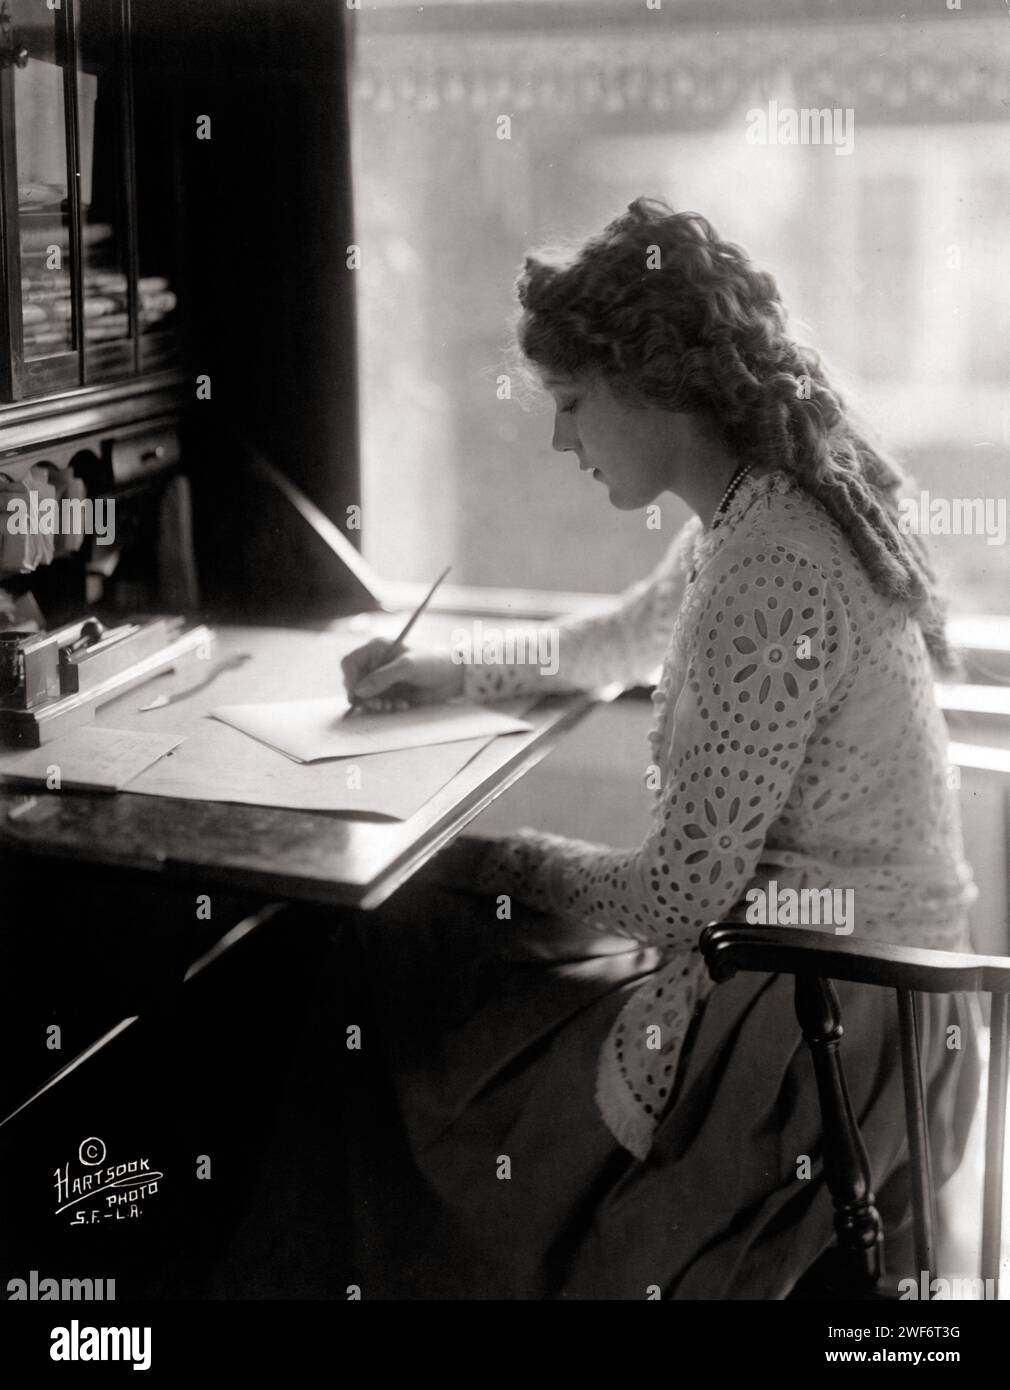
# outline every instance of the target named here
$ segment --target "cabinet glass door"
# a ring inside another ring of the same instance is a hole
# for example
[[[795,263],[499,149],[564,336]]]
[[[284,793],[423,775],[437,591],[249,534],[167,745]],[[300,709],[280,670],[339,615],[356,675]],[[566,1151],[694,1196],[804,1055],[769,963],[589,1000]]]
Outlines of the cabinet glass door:
[[[48,6],[47,0],[10,0],[9,27],[22,50],[20,63],[11,67],[17,180],[6,179],[5,197],[10,215],[10,183],[15,181],[17,258],[20,269],[20,296],[11,294],[12,319],[16,319],[20,299],[20,320],[10,324],[16,366],[22,366],[26,394],[33,394],[33,386],[56,387],[78,384],[79,300],[73,251],[73,201],[69,193],[76,173],[67,127],[68,74],[66,68],[68,47],[65,9]]]
[[[153,112],[141,92],[142,126],[148,145],[139,156],[145,164],[138,198],[137,112],[135,108],[130,0],[0,0],[0,401],[17,401],[125,379],[170,366],[178,359],[175,149],[163,103]]]
[[[136,315],[132,289],[136,279],[132,267],[131,220],[127,204],[131,189],[130,154],[124,143],[128,136],[127,85],[123,7],[120,0],[77,0],[77,87],[82,239],[85,380],[91,382],[118,376],[133,370]]]

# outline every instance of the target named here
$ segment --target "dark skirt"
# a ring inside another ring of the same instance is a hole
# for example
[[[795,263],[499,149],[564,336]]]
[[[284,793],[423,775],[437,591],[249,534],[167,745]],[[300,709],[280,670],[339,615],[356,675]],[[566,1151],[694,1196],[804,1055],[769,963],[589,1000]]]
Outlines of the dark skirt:
[[[573,932],[541,914],[518,908],[511,922],[497,919],[495,899],[447,889],[422,872],[376,913],[351,914],[302,1044],[273,1154],[266,1160],[259,1200],[215,1281],[214,1297],[349,1297],[408,1299],[782,1299],[833,1242],[832,1205],[822,1177],[820,1120],[809,1054],[797,1030],[791,977],[745,975],[715,989],[694,1017],[669,1103],[646,1161],[638,1161],[609,1134],[592,1099],[600,1049],[623,1003],[662,963],[658,952],[620,938]],[[853,1105],[869,1154],[885,1230],[908,1228],[907,1158],[896,1012],[891,991],[839,984],[845,1031],[842,1054]],[[957,1168],[978,1094],[977,1010],[972,999],[939,996],[924,999],[920,1018],[935,1175],[941,1183]],[[889,1273],[918,1277],[903,1247],[889,1250]],[[948,1050],[946,1028],[960,1025],[961,1047]]]

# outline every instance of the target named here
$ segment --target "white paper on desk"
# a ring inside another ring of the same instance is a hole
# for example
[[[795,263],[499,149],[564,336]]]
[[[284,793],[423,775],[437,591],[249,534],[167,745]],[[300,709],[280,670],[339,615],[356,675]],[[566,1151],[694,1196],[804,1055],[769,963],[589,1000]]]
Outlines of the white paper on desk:
[[[73,731],[38,748],[0,755],[0,774],[7,779],[46,785],[51,767],[59,768],[60,789],[117,791],[123,789],[139,775],[184,741],[183,736],[165,733],[115,730],[103,727],[88,726]]]
[[[220,722],[205,718],[177,752],[148,769],[129,786],[128,793],[332,813],[377,815],[396,820],[407,820],[448,783],[491,741],[485,738],[371,756],[350,762],[333,760],[302,765]]]
[[[373,714],[359,711],[346,720],[347,702],[338,697],[326,696],[274,703],[224,706],[210,712],[215,718],[302,763],[404,750],[532,730],[531,724],[486,707],[467,704],[420,706],[401,712]]]

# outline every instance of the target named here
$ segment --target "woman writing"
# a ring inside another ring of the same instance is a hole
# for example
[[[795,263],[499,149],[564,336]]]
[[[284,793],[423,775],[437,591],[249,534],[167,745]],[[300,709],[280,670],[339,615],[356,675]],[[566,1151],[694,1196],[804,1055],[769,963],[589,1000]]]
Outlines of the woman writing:
[[[815,888],[852,904],[852,920],[820,922],[823,930],[932,948],[967,949],[967,908],[975,893],[963,857],[956,796],[948,787],[945,727],[933,696],[934,673],[957,669],[922,544],[899,527],[896,497],[904,478],[851,419],[817,355],[793,339],[775,282],[700,217],[642,198],[575,252],[528,257],[518,282],[520,351],[555,403],[554,449],[575,455],[621,510],[644,508],[671,491],[695,512],[656,569],[606,615],[563,622],[555,677],[528,666],[464,665],[450,653],[409,652],[394,659],[380,640],[344,660],[347,690],[370,702],[462,696],[479,701],[646,679],[660,666],[647,763],[652,825],[642,845],[623,850],[525,829],[501,838],[461,840],[361,927],[414,1183],[440,1213],[417,1244],[426,1279],[457,1297],[649,1297],[783,1297],[831,1241],[831,1207],[820,1178],[816,1097],[784,980],[737,982],[713,992],[697,944],[708,922],[762,918],[768,895]],[[901,1106],[894,1022],[880,991],[860,991],[847,1001],[845,1061],[883,1200],[901,1161]],[[934,998],[923,1017],[943,1175],[953,1168],[977,1072],[970,1022],[958,1002]],[[377,1226],[360,1238],[381,1269],[385,1238]],[[965,1024],[962,1048],[943,1051],[944,1028]],[[814,1155],[814,1180],[798,1179],[800,1156]],[[419,1297],[405,1274],[396,1291]]]

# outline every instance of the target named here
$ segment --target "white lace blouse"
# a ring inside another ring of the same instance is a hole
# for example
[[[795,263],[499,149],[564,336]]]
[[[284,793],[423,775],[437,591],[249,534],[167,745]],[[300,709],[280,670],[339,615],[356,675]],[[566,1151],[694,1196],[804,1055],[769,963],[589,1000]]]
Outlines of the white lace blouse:
[[[479,886],[580,924],[660,947],[665,964],[632,994],[607,1039],[599,1063],[596,1096],[604,1120],[622,1145],[643,1158],[670,1093],[685,1033],[695,1005],[711,987],[697,942],[705,925],[718,920],[747,920],[748,890],[827,889],[851,890],[854,932],[900,943],[967,949],[967,908],[977,894],[963,856],[957,794],[949,788],[946,727],[934,699],[930,660],[918,624],[876,592],[846,538],[824,509],[784,472],[745,481],[716,529],[705,531],[697,517],[683,527],[654,573],[628,590],[613,611],[560,624],[558,673],[550,677],[532,665],[465,667],[465,694],[485,703],[523,694],[647,681],[662,661],[645,780],[654,797],[650,833],[637,849],[617,849],[524,828],[499,840],[481,865]]]

